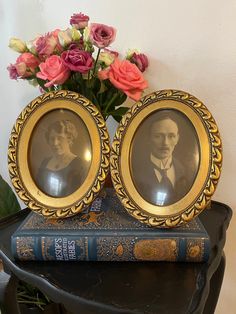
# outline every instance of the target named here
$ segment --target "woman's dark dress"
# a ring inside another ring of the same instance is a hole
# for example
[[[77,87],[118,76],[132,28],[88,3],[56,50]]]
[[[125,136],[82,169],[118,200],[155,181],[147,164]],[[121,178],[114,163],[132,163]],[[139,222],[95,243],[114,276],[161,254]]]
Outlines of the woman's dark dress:
[[[74,192],[80,187],[84,180],[84,177],[81,165],[81,161],[79,157],[76,157],[70,162],[68,166],[62,169],[58,170],[51,170],[46,167],[50,159],[51,158],[46,159],[41,163],[36,181],[38,186],[42,191],[50,196],[57,197],[64,197],[69,195]]]

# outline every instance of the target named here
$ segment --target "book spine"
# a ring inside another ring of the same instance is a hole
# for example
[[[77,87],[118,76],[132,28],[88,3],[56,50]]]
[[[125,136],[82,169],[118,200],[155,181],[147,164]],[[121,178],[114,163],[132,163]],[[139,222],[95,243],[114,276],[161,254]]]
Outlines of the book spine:
[[[37,260],[38,261],[160,261],[203,262],[207,261],[209,257],[210,247],[209,239],[204,237],[172,238],[163,238],[124,236],[116,236],[114,234],[111,236],[104,235],[86,236],[77,237],[72,235],[68,236],[36,236],[25,235],[12,237],[12,251],[15,259],[23,261]]]

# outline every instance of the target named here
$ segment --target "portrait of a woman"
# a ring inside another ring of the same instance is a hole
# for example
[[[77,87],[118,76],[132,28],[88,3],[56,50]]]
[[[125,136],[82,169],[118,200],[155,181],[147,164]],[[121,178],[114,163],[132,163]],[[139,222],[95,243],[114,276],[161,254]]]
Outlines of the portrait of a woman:
[[[83,163],[79,157],[71,150],[74,143],[78,136],[78,132],[74,124],[69,120],[57,120],[49,125],[45,133],[46,141],[50,148],[51,154],[42,160],[36,178],[37,185],[42,191],[51,196],[56,197],[64,197],[69,195],[74,192],[80,187],[84,180],[84,174]]]

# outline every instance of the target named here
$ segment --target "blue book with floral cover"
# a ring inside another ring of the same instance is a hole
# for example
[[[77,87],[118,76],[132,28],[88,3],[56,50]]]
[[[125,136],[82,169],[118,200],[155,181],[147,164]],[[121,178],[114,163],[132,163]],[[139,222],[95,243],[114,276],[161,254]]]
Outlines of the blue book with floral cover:
[[[12,252],[16,260],[26,261],[30,260],[45,261],[169,261],[200,262],[207,261],[209,257],[210,247],[210,240],[206,231],[198,217],[190,222],[180,227],[172,229],[156,229],[143,224],[129,215],[123,207],[117,197],[113,189],[104,189],[101,194],[86,211],[66,219],[48,219],[32,211],[12,236]]]

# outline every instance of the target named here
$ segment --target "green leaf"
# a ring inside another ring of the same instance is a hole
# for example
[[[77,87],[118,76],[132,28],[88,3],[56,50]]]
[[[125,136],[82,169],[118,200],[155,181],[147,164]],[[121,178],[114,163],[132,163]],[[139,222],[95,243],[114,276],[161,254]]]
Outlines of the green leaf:
[[[76,84],[73,83],[73,81],[69,80],[66,82],[66,84],[61,85],[61,89],[68,90],[76,92],[79,92],[79,89]]]
[[[111,111],[107,114],[110,115],[118,122],[120,122],[123,116],[129,109],[128,107],[121,107],[113,111]]]
[[[109,89],[115,86],[113,85],[112,85],[109,79],[105,79],[107,80],[103,80],[103,84],[105,85],[107,89]]]
[[[20,206],[14,193],[11,188],[8,184],[2,177],[0,174],[0,218],[14,213],[20,210]]]
[[[105,81],[100,81],[101,85],[100,89],[98,93],[98,94],[102,94],[107,91],[108,88],[107,87],[105,83]]]
[[[123,104],[127,98],[127,95],[121,91],[119,91],[119,97],[116,101],[115,106],[117,107]]]
[[[93,80],[93,84],[92,88],[95,95],[100,91],[101,87],[101,82],[98,78],[94,78]]]
[[[36,78],[37,81],[39,85],[44,91],[48,92],[50,90],[43,85],[46,83],[45,80],[39,79],[41,78]]]

